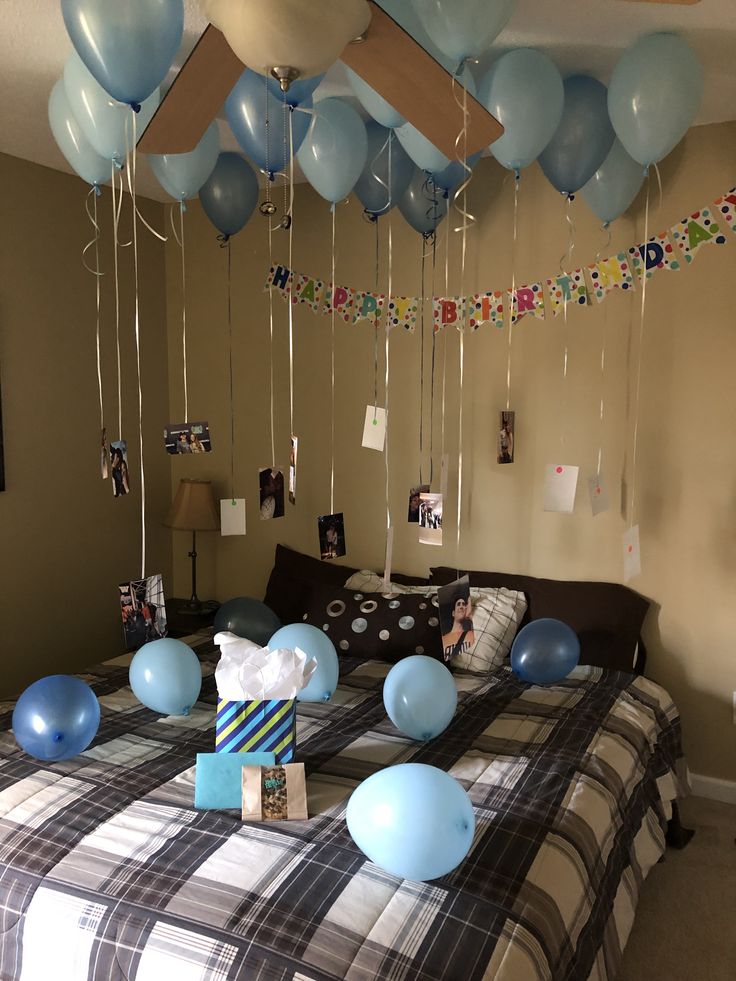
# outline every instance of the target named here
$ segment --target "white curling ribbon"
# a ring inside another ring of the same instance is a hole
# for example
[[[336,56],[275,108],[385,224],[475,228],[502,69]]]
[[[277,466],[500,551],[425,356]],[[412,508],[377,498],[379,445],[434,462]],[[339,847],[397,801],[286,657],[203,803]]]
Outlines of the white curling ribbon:
[[[215,671],[215,677],[219,698],[226,701],[282,700],[293,699],[309,682],[317,666],[317,661],[298,647],[294,650],[283,648],[271,651],[266,647],[262,648],[246,638],[242,638],[230,632],[222,632],[215,635],[214,642],[221,648],[221,656]]]

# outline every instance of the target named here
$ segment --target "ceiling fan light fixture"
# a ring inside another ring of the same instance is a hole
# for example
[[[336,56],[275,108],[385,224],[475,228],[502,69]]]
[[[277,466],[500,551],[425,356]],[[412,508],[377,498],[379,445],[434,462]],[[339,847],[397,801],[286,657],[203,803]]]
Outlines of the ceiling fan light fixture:
[[[322,0],[318,3],[305,4],[303,0],[200,0],[201,11],[223,34],[236,56],[248,67],[264,75],[271,73],[273,66],[290,66],[301,79],[324,73],[339,57],[349,42],[366,31],[371,19],[371,11],[367,0]]]
[[[270,69],[270,73],[279,83],[282,93],[287,93],[292,82],[299,78],[300,73],[297,69],[290,67],[275,66]]]

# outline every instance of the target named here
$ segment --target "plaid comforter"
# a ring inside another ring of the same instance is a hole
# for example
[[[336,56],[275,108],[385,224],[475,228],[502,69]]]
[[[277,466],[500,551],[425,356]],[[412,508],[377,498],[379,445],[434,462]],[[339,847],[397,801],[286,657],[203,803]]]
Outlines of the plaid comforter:
[[[422,979],[613,979],[632,923],[641,883],[662,852],[670,800],[687,791],[677,712],[665,690],[646,680],[584,667],[554,687],[529,687],[503,668],[484,678],[458,675],[459,707],[449,730],[428,744],[412,743],[394,729],[383,710],[381,686],[389,665],[343,658],[341,684],[331,703],[299,705],[297,757],[308,766],[309,821],[245,825],[234,812],[194,810],[194,754],[213,750],[215,694],[213,672],[218,653],[208,638],[199,648],[204,674],[202,699],[187,718],[160,718],[137,702],[127,685],[127,657],[116,659],[84,675],[100,699],[103,715],[97,739],[83,755],[65,763],[43,764],[20,752],[10,730],[12,705],[0,706],[0,978],[28,981],[204,981]],[[346,801],[355,785],[381,767],[410,760],[438,765],[461,781],[475,805],[477,825],[473,849],[458,869],[442,879],[423,884],[397,879],[371,864],[352,842],[344,820]]]

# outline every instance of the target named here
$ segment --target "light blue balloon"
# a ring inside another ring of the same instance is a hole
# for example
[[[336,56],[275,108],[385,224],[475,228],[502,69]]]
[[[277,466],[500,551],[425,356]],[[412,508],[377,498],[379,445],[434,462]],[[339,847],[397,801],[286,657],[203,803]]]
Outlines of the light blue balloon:
[[[458,63],[469,57],[477,57],[484,53],[504,27],[514,11],[516,0],[411,0],[412,5],[431,40],[444,54]]]
[[[285,146],[288,154],[288,118],[285,124],[283,103],[269,91],[266,77],[247,69],[242,75],[227,98],[225,105],[227,119],[240,146],[258,168],[271,175],[281,172],[289,161],[285,157]],[[294,153],[300,147],[309,128],[312,114],[298,110],[291,111],[293,144]],[[312,110],[311,96],[303,100],[301,104],[306,110]],[[268,114],[268,128],[265,122]]]
[[[93,740],[98,730],[100,719],[100,707],[97,697],[89,686],[79,678],[66,675],[55,675],[40,679],[32,684],[22,693],[15,706],[12,717],[13,734],[21,748],[30,755],[43,761],[56,761],[69,759],[84,751]]]
[[[607,225],[619,217],[625,212],[636,197],[644,181],[645,171],[641,164],[631,158],[618,139],[616,139],[609,154],[594,175],[581,189],[582,195],[593,212]]]
[[[267,76],[267,86],[272,95],[282,104],[284,100],[291,107],[299,106],[310,100],[317,88],[324,78],[324,73],[304,79],[297,79],[291,82],[285,97],[281,90],[279,81],[271,76]]]
[[[518,172],[532,163],[546,147],[556,130],[562,117],[564,98],[563,82],[558,69],[547,55],[530,48],[521,48],[502,55],[482,80],[479,90],[479,100],[505,128],[504,134],[490,145],[491,154],[506,168]]]
[[[194,651],[178,639],[164,638],[144,644],[135,654],[129,669],[129,683],[133,692],[142,704],[153,711],[164,715],[187,716],[197,700],[201,691],[202,675],[200,663]]]
[[[463,183],[469,179],[470,175],[466,167],[458,161],[452,161],[445,169],[437,173],[431,173],[432,179],[436,186],[448,194],[452,193],[455,190]],[[480,151],[467,158],[466,162],[467,166],[472,170],[481,156]]]
[[[416,167],[412,177],[404,194],[399,202],[399,209],[403,217],[416,231],[425,236],[434,232],[447,213],[448,207],[447,195],[433,184],[432,178],[425,172]]]
[[[441,152],[438,148],[413,125],[407,122],[395,129],[396,134],[408,155],[418,167],[432,174],[444,172],[454,161]],[[455,87],[455,100],[462,105],[464,86],[472,96],[476,95],[476,86],[472,73],[465,67],[457,79],[458,83]],[[459,108],[459,120],[463,119]],[[462,150],[462,140],[458,148]],[[448,87],[452,84],[448,80]]]
[[[63,75],[64,89],[72,111],[93,148],[99,155],[122,166],[125,161],[127,152],[133,148],[133,115],[129,106],[115,101],[100,85],[87,68],[77,53],[73,51],[66,62]],[[135,119],[136,135],[140,137],[153,116],[160,102],[159,87],[142,103],[141,108]]]
[[[219,155],[219,140],[217,122],[213,121],[193,151],[179,154],[149,155],[148,158],[156,178],[169,195],[177,200],[182,200],[195,197],[214,169]]]
[[[111,162],[96,153],[85,136],[71,109],[64,88],[63,80],[59,79],[54,86],[49,99],[48,110],[49,123],[56,142],[67,161],[77,174],[90,184],[98,186],[111,178]]]
[[[618,61],[611,78],[608,94],[608,109],[616,134],[630,156],[645,167],[662,159],[677,145],[692,123],[700,106],[703,90],[703,70],[695,54],[686,42],[676,35],[663,33],[643,36]]]
[[[472,846],[475,828],[475,816],[470,798],[458,781],[439,768],[419,763],[406,763],[388,767],[375,773],[362,782],[351,795],[346,809],[346,822],[350,835],[369,860],[385,871],[402,878],[418,881],[432,880],[448,874],[462,862]]]
[[[269,650],[284,648],[291,650],[298,648],[317,661],[317,667],[307,686],[298,693],[298,701],[315,702],[328,701],[336,689],[339,675],[339,666],[337,654],[334,645],[325,632],[309,624],[303,623],[296,623],[282,627],[272,635],[268,643]]]
[[[350,68],[345,66],[346,75],[352,90],[362,106],[367,111],[374,121],[384,127],[392,129],[404,124],[406,120],[379,94],[375,90]]]
[[[76,50],[84,63],[105,91],[120,102],[135,106],[144,102],[162,82],[170,67],[182,41],[184,12],[182,0],[61,0],[61,8],[67,31]]]
[[[512,645],[510,656],[512,670],[524,681],[535,685],[552,684],[565,678],[578,664],[580,652],[580,643],[576,633],[566,624],[553,618],[542,618],[529,623],[519,631]]]
[[[576,192],[590,179],[603,162],[611,149],[615,135],[608,115],[606,87],[596,79],[586,75],[576,75],[564,80],[564,105],[561,119],[553,137],[539,157],[539,162],[547,178],[558,191],[568,194]]]
[[[250,218],[258,202],[259,190],[256,175],[249,163],[239,153],[225,152],[219,155],[214,169],[199,191],[199,198],[205,212],[212,223],[227,240],[242,229]]]
[[[446,729],[454,716],[457,704],[457,692],[454,680],[449,670],[440,661],[425,655],[413,655],[401,660],[391,668],[384,682],[383,699],[388,716],[397,728],[413,739],[424,741],[434,738]]]
[[[355,109],[347,102],[338,98],[329,98],[317,103],[307,135],[297,154],[300,165],[308,181],[322,197],[333,203],[343,200],[353,189],[366,164],[368,149],[368,142],[365,124]]]
[[[411,179],[414,169],[414,165],[392,131],[373,121],[366,123],[367,143],[367,156],[366,163],[354,189],[366,212],[375,216],[387,213],[402,197]]]

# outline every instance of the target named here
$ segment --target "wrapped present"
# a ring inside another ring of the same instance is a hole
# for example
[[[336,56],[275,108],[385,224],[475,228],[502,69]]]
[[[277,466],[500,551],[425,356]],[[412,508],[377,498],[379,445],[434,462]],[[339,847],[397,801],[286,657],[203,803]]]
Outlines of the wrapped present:
[[[267,752],[245,753],[198,753],[196,759],[195,782],[195,808],[204,809],[240,808],[242,803],[242,767],[247,766],[271,766],[275,764],[275,754]]]
[[[269,752],[274,754],[275,764],[279,765],[293,761],[296,745],[296,699],[252,700],[221,700],[217,703],[215,749],[219,753],[240,753]]]

